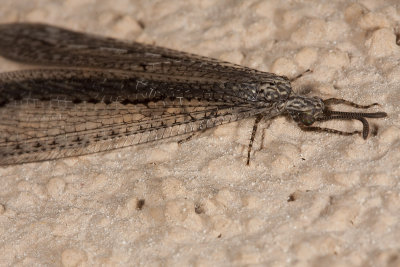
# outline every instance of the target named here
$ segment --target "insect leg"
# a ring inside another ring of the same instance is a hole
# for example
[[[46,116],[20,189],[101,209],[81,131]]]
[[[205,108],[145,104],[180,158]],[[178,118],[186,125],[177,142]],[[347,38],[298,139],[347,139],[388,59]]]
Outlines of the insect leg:
[[[342,104],[354,107],[356,108],[367,109],[373,106],[378,105],[379,105],[378,103],[374,103],[369,105],[360,105],[350,101],[342,99],[334,98],[331,98],[324,100],[324,104],[330,106],[328,105],[335,104]]]
[[[245,164],[249,165],[250,160],[250,156],[253,144],[257,130],[259,122],[260,122],[263,117],[260,113],[259,115],[257,115],[254,123],[252,132],[249,145],[248,148],[248,152],[247,163]]]

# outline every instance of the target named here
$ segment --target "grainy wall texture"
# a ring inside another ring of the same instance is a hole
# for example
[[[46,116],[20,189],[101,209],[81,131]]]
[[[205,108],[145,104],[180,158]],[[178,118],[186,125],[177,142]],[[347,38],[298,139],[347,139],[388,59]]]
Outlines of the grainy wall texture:
[[[400,5],[398,1],[364,0],[357,1],[335,0],[245,0],[191,0],[187,1],[167,0],[91,0],[39,0],[35,1],[1,0],[0,22],[43,22],[82,31],[148,43],[212,57],[259,69],[293,77],[309,69],[313,70],[293,83],[295,91],[326,98],[335,97],[347,99],[361,104],[382,103],[378,109],[390,114],[386,119],[371,120],[375,134],[365,141],[359,136],[349,137],[317,133],[303,132],[289,118],[281,117],[260,124],[250,166],[245,165],[253,118],[208,130],[181,144],[174,141],[131,147],[111,152],[39,163],[24,164],[0,169],[0,265],[56,265],[73,266],[112,265],[119,266],[239,266],[251,264],[273,266],[400,266],[400,112],[400,49],[398,38],[400,31]],[[348,131],[361,128],[360,122],[334,122],[325,125]],[[0,58],[0,71],[9,71],[28,67]]]

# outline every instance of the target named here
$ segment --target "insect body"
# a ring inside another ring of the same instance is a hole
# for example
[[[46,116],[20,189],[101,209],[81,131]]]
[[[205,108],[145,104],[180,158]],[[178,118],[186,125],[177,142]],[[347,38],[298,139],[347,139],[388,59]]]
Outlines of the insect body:
[[[154,46],[85,34],[43,24],[16,23],[0,25],[0,55],[16,61],[45,66],[39,69],[0,73],[0,165],[5,165],[39,161],[86,154],[114,149],[190,133],[250,117],[256,117],[248,153],[248,161],[258,122],[263,118],[267,119],[282,114],[288,114],[303,130],[323,131],[347,135],[359,133],[358,131],[349,133],[310,125],[315,122],[335,119],[356,119],[363,123],[363,137],[367,138],[369,132],[367,118],[379,118],[387,116],[385,112],[369,113],[358,113],[333,111],[328,107],[333,104],[346,104],[359,108],[367,108],[371,106],[362,106],[340,99],[322,99],[297,95],[292,91],[290,81],[285,77],[209,58]]]

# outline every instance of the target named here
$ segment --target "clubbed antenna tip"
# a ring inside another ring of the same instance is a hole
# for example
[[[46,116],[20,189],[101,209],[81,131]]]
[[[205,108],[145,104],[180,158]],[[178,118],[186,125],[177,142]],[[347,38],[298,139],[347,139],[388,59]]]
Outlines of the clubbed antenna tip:
[[[327,132],[342,135],[347,135],[362,134],[363,139],[367,139],[369,132],[369,124],[366,118],[383,118],[387,116],[387,113],[383,112],[368,113],[360,112],[353,112],[333,111],[329,109],[329,105],[336,104],[342,104],[362,109],[367,109],[373,106],[379,105],[378,103],[374,103],[369,105],[361,105],[342,99],[331,98],[323,101],[325,105],[325,110],[322,117],[317,119],[317,121],[340,120],[359,120],[363,124],[363,128],[362,132],[359,131],[347,132],[337,130],[328,128],[324,128],[315,126],[307,127],[302,126],[301,129],[308,131],[312,131]]]
[[[320,119],[317,120],[322,121],[324,121],[337,119],[342,120],[354,120],[352,119],[358,120],[363,123],[363,128],[362,135],[364,139],[367,139],[369,132],[369,124],[366,118],[382,118],[387,116],[387,113],[383,112],[369,113],[345,112],[337,111],[333,111],[327,110],[324,114],[325,116]],[[340,134],[340,130],[336,133]]]

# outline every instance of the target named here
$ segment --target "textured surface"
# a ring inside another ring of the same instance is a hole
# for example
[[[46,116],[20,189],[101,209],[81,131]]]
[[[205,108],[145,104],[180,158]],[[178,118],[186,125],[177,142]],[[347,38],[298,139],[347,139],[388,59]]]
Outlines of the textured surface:
[[[347,137],[303,132],[285,117],[262,123],[255,142],[253,159],[249,167],[245,165],[247,146],[253,120],[228,124],[205,132],[180,145],[174,142],[131,147],[112,152],[48,162],[20,165],[0,169],[0,263],[28,265],[38,264],[74,266],[100,264],[185,265],[233,265],[255,264],[308,266],[313,265],[398,265],[400,229],[399,188],[400,139],[398,86],[400,74],[398,63],[400,52],[396,36],[400,10],[395,1],[364,0],[354,4],[348,1],[217,1],[144,1],[37,1],[33,2],[4,0],[0,12],[1,23],[20,21],[44,22],[88,32],[148,43],[208,56],[258,69],[293,77],[309,68],[314,70],[294,83],[296,91],[324,97],[340,97],[362,104],[379,102],[390,117],[374,122],[373,128],[377,135],[365,141],[358,136]],[[27,67],[0,58],[0,71],[20,70]],[[361,126],[357,122],[336,122],[327,126],[350,131]]]

